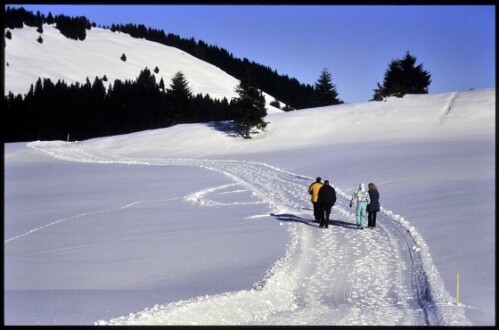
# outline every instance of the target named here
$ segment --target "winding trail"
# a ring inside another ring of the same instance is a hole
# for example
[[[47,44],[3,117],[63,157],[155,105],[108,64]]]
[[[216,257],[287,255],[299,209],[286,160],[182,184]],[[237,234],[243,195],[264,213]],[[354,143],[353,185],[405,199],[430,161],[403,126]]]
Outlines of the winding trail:
[[[270,206],[273,216],[288,224],[290,237],[285,256],[270,265],[266,276],[251,289],[194,298],[164,305],[158,305],[136,313],[107,321],[97,321],[96,325],[189,325],[424,325],[468,325],[462,307],[453,305],[451,296],[446,292],[423,239],[404,218],[388,210],[381,210],[376,229],[357,230],[353,210],[348,207],[350,195],[336,186],[338,200],[332,211],[332,222],[327,230],[319,228],[312,220],[309,197],[306,191],[312,178],[287,172],[264,163],[247,161],[197,159],[133,158],[97,152],[81,143],[47,142],[33,142],[29,146],[62,160],[80,162],[137,164],[157,166],[179,165],[201,167],[224,174],[239,186]],[[210,188],[185,198],[194,203],[203,203],[206,196],[218,188]]]

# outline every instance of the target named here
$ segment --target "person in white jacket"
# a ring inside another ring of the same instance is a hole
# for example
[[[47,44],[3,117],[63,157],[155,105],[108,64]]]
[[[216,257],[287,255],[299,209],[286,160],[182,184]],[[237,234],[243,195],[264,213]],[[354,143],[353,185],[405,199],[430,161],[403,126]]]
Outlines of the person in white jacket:
[[[353,194],[352,198],[350,202],[350,208],[354,205],[356,206],[356,218],[357,228],[363,229],[367,213],[366,210],[367,205],[370,203],[370,197],[368,193],[365,189],[364,183],[360,183],[357,190]]]

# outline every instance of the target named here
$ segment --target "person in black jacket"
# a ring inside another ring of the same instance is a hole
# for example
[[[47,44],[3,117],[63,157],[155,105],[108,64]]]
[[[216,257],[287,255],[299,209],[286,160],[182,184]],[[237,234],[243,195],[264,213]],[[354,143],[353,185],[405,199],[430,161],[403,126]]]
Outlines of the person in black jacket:
[[[330,185],[328,180],[324,180],[324,184],[320,189],[318,195],[318,202],[320,206],[320,228],[328,228],[329,221],[331,210],[334,205],[336,201],[336,193],[334,188]]]
[[[378,190],[375,184],[373,183],[369,183],[368,186],[368,191],[370,199],[370,203],[368,207],[368,228],[372,228],[376,227],[376,214],[380,211],[379,194]]]

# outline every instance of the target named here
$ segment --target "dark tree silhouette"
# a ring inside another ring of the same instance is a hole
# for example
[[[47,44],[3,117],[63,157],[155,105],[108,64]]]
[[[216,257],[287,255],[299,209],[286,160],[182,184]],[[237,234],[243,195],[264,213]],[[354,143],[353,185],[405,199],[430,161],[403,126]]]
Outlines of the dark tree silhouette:
[[[383,85],[377,82],[377,86],[374,90],[373,100],[381,100],[388,96],[394,96],[401,97],[407,94],[427,94],[429,85],[431,84],[431,77],[430,72],[423,70],[423,64],[416,65],[416,57],[412,56],[408,51],[403,59],[391,61],[387,70],[384,75]]]
[[[246,140],[250,138],[250,132],[251,128],[256,126],[257,128],[264,129],[267,124],[264,120],[264,118],[267,114],[265,106],[265,99],[260,91],[254,87],[251,86],[247,83],[242,82],[236,87],[236,91],[240,97],[233,99],[232,106],[234,117],[234,123],[240,127]]]
[[[192,96],[192,93],[188,85],[188,81],[182,72],[178,71],[174,76],[170,85],[170,87],[167,91],[168,108],[173,119],[174,124],[184,121],[192,115],[189,112],[189,100]]]
[[[338,99],[338,94],[336,90],[336,86],[332,82],[332,78],[330,73],[326,67],[322,71],[320,76],[315,85],[315,106],[319,107],[324,106],[333,105],[343,103],[342,101]]]

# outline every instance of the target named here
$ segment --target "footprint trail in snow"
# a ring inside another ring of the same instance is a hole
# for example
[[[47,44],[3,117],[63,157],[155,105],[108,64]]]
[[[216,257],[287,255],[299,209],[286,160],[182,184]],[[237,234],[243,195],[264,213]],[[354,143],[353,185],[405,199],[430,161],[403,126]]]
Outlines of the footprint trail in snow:
[[[201,167],[224,174],[234,181],[232,185],[207,189],[184,198],[190,202],[209,207],[215,202],[208,199],[210,193],[229,187],[250,193],[269,206],[275,217],[288,227],[290,238],[285,255],[270,266],[265,277],[248,290],[198,297],[178,302],[155,306],[139,312],[107,321],[97,321],[97,325],[380,325],[464,325],[469,324],[461,307],[453,305],[431,260],[424,241],[407,221],[387,210],[381,211],[376,229],[356,229],[353,210],[348,207],[349,195],[336,186],[338,200],[332,211],[332,221],[328,229],[321,229],[314,223],[307,188],[313,178],[290,173],[263,163],[247,161],[194,159],[134,158],[100,154],[78,143],[35,142],[28,146],[64,160],[80,162],[136,164],[160,166],[175,165]]]

